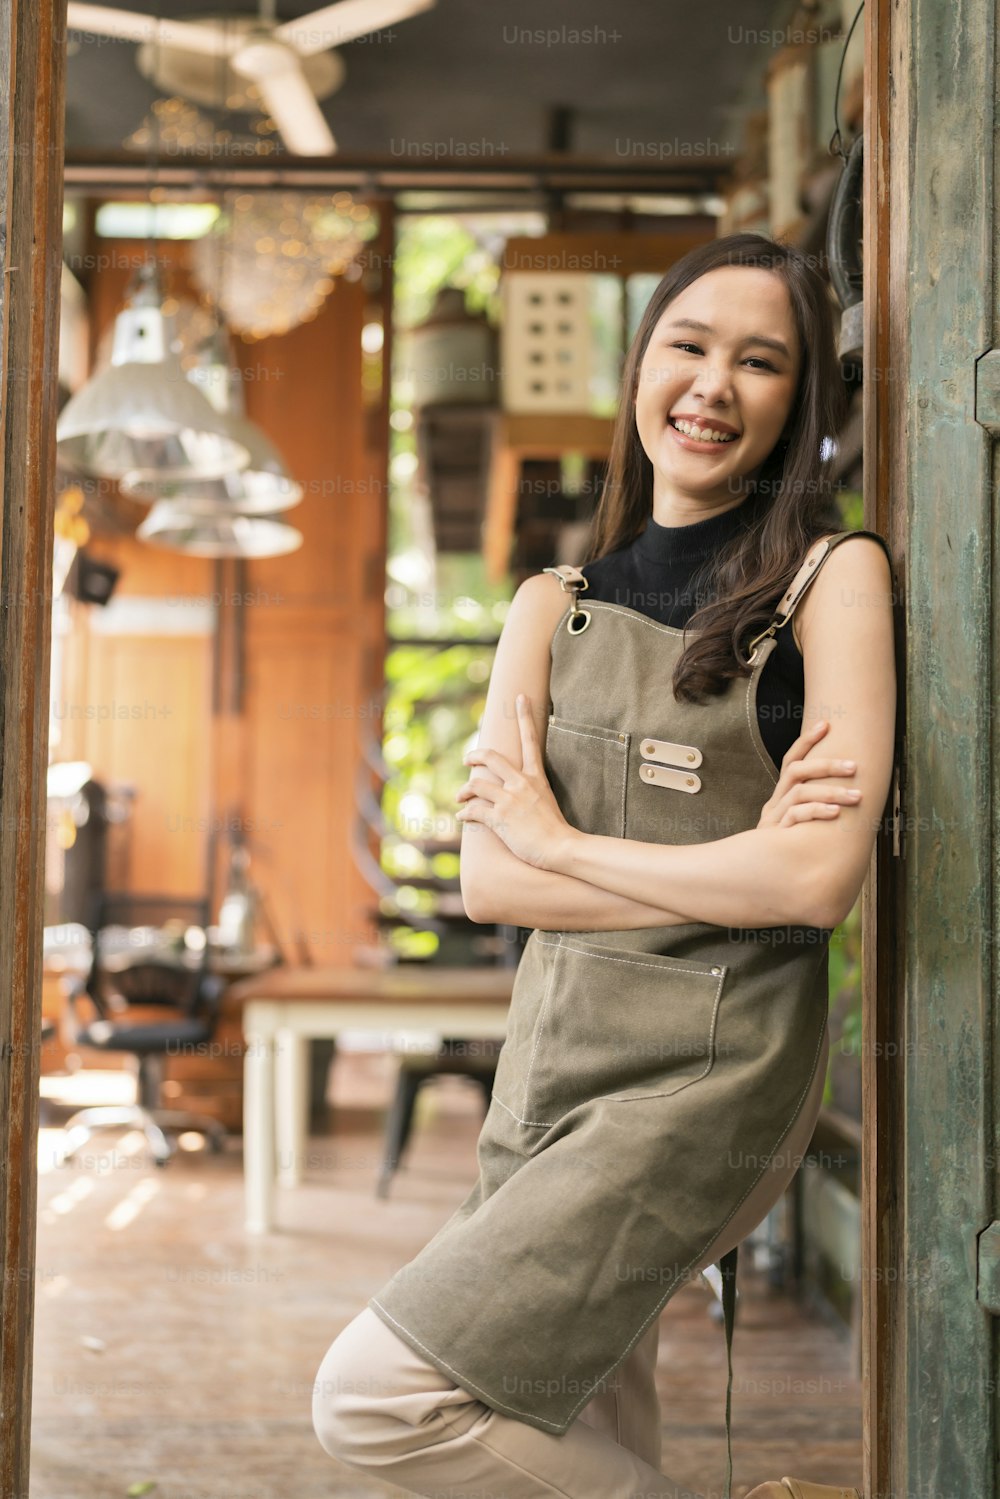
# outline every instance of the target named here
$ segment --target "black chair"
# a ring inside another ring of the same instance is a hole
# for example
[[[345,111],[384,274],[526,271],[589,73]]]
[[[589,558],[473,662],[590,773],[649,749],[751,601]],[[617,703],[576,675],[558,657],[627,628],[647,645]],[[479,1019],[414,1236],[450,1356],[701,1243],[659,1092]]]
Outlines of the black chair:
[[[143,1130],[157,1165],[164,1166],[176,1148],[164,1131],[193,1131],[205,1135],[214,1151],[221,1151],[227,1135],[222,1125],[210,1117],[159,1107],[165,1057],[208,1044],[216,1027],[226,979],[208,972],[209,900],[104,892],[93,899],[91,916],[92,960],[88,975],[73,985],[67,995],[77,1043],[100,1051],[129,1053],[135,1060],[137,1103],[123,1106],[87,1107],[67,1120],[61,1160],[67,1162],[95,1130],[111,1127],[136,1127]],[[131,1009],[162,1008],[163,1020],[136,1022]],[[81,1024],[81,1007],[86,997],[96,1015]],[[184,934],[193,927],[201,936],[197,946],[187,946]]]
[[[437,1052],[432,1054],[408,1054],[401,1057],[395,1093],[386,1124],[383,1160],[376,1188],[376,1196],[387,1198],[391,1181],[410,1139],[417,1096],[425,1083],[443,1074],[462,1075],[479,1087],[484,1096],[484,1113],[488,1110],[501,1042],[493,1039],[471,1040],[443,1039]]]

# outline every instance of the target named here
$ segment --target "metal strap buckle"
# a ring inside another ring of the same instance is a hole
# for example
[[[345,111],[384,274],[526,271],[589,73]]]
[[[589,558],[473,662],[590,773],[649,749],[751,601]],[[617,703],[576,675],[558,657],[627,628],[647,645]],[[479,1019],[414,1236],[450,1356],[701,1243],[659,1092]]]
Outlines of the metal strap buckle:
[[[749,642],[750,653],[747,659],[747,664],[753,666],[756,660],[757,654],[756,648],[759,642],[769,636],[773,637],[778,629],[783,628],[792,618],[792,614],[788,614],[779,621],[773,620],[766,629]]]
[[[546,567],[541,570],[558,577],[563,592],[572,592],[573,600],[572,610],[566,621],[566,631],[572,635],[579,635],[587,628],[591,620],[591,612],[578,606],[578,593],[589,588],[589,580],[582,578],[578,580],[571,580],[564,577],[557,567]]]

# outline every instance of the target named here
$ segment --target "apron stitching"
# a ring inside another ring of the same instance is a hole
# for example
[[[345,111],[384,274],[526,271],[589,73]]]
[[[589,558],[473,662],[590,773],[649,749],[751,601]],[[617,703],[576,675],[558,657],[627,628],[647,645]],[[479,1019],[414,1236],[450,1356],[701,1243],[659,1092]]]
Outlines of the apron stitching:
[[[576,952],[586,956],[608,961],[614,961],[633,966],[638,966],[648,969],[677,972],[698,977],[716,977],[708,971],[709,965],[703,970],[697,968],[691,969],[665,959],[654,962],[644,962],[639,959],[620,957],[612,953],[596,953],[588,949],[564,942],[556,943],[547,942],[543,939],[539,939],[539,945],[543,945],[559,947],[566,951]],[[721,990],[721,980],[719,986]]]
[[[626,793],[628,778],[627,772],[628,768],[629,750],[631,742],[631,732],[627,730],[623,743],[625,754],[622,770],[621,803],[620,829],[619,836],[624,838],[626,829]]]
[[[494,1101],[514,1118],[516,1122],[522,1125],[534,1127],[550,1128],[554,1126],[554,1122],[539,1121],[534,1121],[521,1118],[517,1113],[504,1103],[494,1094]]]
[[[757,744],[753,731],[753,724],[750,705],[752,681],[747,684],[745,701],[747,725],[754,751],[772,779],[772,783],[776,785],[779,777],[775,772],[774,766],[762,754]]]
[[[609,744],[624,751],[625,755],[621,768],[621,804],[620,833],[616,836],[624,836],[628,751],[631,735],[614,739],[575,728],[570,728],[560,724],[550,723],[548,727],[550,732],[554,731],[592,739],[603,744]],[[609,735],[617,731],[609,730]]]
[[[618,1358],[598,1378],[598,1382],[604,1380],[627,1356],[655,1317],[659,1315],[682,1278],[690,1268],[718,1237],[722,1231],[735,1215],[746,1198],[769,1167],[765,1163],[727,1217],[712,1236],[680,1272],[668,1288],[664,1297],[641,1326]],[[812,1083],[823,1042],[824,1026],[814,1053],[813,1063],[808,1082],[799,1097],[784,1130],[767,1158],[768,1162],[791,1128]],[[569,1416],[570,1421],[591,1397],[587,1395],[574,1407]]]
[[[606,743],[623,748],[624,744],[620,740],[607,738],[602,735],[593,734],[577,728],[570,728],[564,725],[551,723],[548,726],[550,730],[578,735],[580,737],[587,737],[597,740],[602,743]],[[617,732],[609,729],[609,734]]]
[[[644,616],[598,600],[588,601],[588,608],[598,607],[604,612],[613,613],[637,620],[641,623],[648,625],[659,633],[667,633],[677,636],[682,636],[685,632],[679,628],[663,625]]]
[[[370,1304],[379,1308],[380,1312],[396,1327],[407,1334],[414,1344],[437,1361],[440,1365],[461,1382],[463,1388],[470,1387],[487,1397],[484,1403],[492,1408],[502,1410],[516,1416],[524,1416],[524,1412],[498,1401],[470,1379],[465,1378],[439,1355],[435,1353],[404,1325],[396,1320],[376,1298],[372,1296]],[[532,1419],[556,1431],[562,1431],[558,1423],[533,1415]],[[592,1398],[593,1391],[584,1396],[584,1402]]]
[[[596,1094],[590,1101],[603,1101],[629,1103],[646,1099],[672,1097],[693,1083],[701,1080],[710,1072],[715,1059],[714,1048],[718,1014],[723,986],[728,968],[718,978],[709,1032],[709,1044],[711,1051],[708,1063],[701,1073],[666,1091],[659,1090],[625,1097],[612,1094]],[[619,957],[612,954],[599,954],[565,942],[551,943],[539,938],[539,945],[551,946],[602,960],[613,961],[654,971],[668,968],[668,964],[643,962],[635,959]],[[669,970],[697,977],[713,977],[709,974],[669,964]],[[519,1123],[535,1126],[554,1127],[558,1120],[544,1126],[541,1122],[521,1119],[509,1109],[508,1110]],[[540,1027],[532,1054],[532,1065],[541,1033]],[[556,965],[554,960],[549,982],[551,988]],[[549,996],[548,991],[543,1009],[547,1011]],[[528,1089],[526,1085],[525,1096],[525,1109],[528,1097]]]
[[[527,1112],[527,1103],[529,1098],[531,1074],[538,1046],[544,1028],[552,988],[557,967],[558,953],[553,961],[544,999],[539,1014],[538,1025],[526,1075],[522,1106],[522,1111]],[[548,943],[547,945],[559,947],[560,943]]]

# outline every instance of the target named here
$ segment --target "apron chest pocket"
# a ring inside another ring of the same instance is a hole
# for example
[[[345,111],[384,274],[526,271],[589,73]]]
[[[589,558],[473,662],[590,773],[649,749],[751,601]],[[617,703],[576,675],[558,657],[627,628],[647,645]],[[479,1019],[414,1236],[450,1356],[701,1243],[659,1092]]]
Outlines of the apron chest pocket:
[[[626,781],[631,733],[549,715],[544,756],[545,770],[558,804],[569,825],[597,835],[624,837],[626,814]]]
[[[706,1077],[715,1061],[717,1017],[728,970],[727,966],[592,943],[567,932],[553,947],[554,968],[536,1028],[525,1088],[524,1123],[553,1124],[575,1107],[592,1099],[628,1100],[671,1095]]]

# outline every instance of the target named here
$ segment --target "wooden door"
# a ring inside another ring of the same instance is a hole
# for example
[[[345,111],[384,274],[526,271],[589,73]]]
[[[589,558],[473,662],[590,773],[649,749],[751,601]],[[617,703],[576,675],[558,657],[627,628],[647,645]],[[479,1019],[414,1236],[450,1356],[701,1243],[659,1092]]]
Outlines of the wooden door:
[[[997,179],[994,163],[998,76],[996,0],[870,0],[866,7],[865,362],[865,480],[868,521],[891,540],[898,602],[901,720],[897,823],[876,851],[881,860],[866,915],[865,1042],[866,1495],[996,1497],[998,1252],[996,991],[993,954],[997,832],[992,790],[996,784],[993,563],[1000,408],[1000,302]]]

